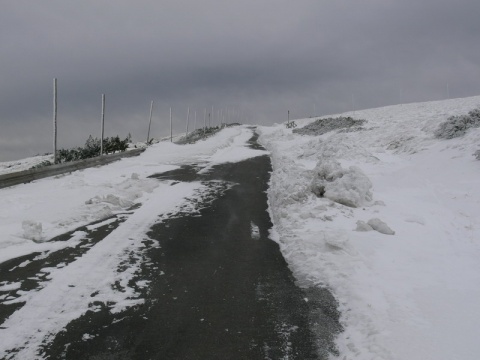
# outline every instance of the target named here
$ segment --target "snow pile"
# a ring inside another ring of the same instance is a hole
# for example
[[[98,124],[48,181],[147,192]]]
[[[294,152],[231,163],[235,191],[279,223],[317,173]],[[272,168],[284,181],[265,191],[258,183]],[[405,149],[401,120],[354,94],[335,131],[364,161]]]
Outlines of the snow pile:
[[[351,166],[347,169],[342,168],[339,162],[334,161],[318,162],[314,170],[314,178],[311,185],[313,193],[318,197],[324,197],[341,204],[351,207],[359,207],[371,201],[372,197],[370,190],[372,186],[370,181],[358,167]]]
[[[37,223],[33,221],[28,220],[24,220],[23,222],[22,220],[22,228],[24,232],[24,238],[36,241],[39,241],[43,239],[42,232],[42,225],[41,223]]]
[[[478,107],[480,97],[394,106],[355,112],[357,117],[366,120],[361,131],[345,131],[336,128],[317,136],[296,134],[282,124],[260,128],[260,142],[271,152],[273,169],[268,197],[274,228],[272,232],[299,283],[307,287],[314,285],[329,287],[338,301],[344,330],[337,339],[341,360],[372,360],[475,359],[479,356],[476,334],[480,333],[480,302],[480,288],[474,284],[480,284],[480,212],[480,162],[472,155],[480,149],[480,128],[469,128],[463,136],[449,140],[439,139],[434,135],[440,125],[453,116],[461,116]],[[295,120],[299,128],[312,123],[315,119]]]

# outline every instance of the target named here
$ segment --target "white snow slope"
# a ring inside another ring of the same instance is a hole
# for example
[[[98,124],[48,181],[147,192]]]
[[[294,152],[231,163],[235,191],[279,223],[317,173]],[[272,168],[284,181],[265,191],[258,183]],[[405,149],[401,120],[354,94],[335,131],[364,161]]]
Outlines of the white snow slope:
[[[316,284],[330,288],[339,302],[344,330],[337,339],[339,359],[354,360],[386,359],[391,360],[480,360],[480,223],[480,161],[471,155],[480,148],[480,128],[470,130],[462,137],[449,140],[436,139],[433,134],[438,125],[452,115],[464,115],[480,105],[480,97],[393,106],[342,114],[367,120],[363,131],[353,132],[333,131],[320,136],[296,135],[282,124],[260,128],[260,141],[272,154],[273,170],[269,192],[270,211],[275,225],[272,233],[299,282],[306,285]],[[323,180],[325,193],[323,197],[314,196],[311,185],[314,178]],[[311,123],[313,118],[296,121],[299,127]],[[366,223],[381,225],[376,232]],[[353,204],[358,207],[345,206],[341,203]]]
[[[42,359],[40,347],[72,321],[88,311],[99,310],[93,303],[98,301],[109,305],[110,311],[117,312],[143,301],[129,284],[139,267],[146,234],[152,225],[177,212],[197,212],[196,204],[216,190],[199,182],[187,183],[177,183],[152,179],[146,176],[177,168],[183,164],[194,164],[207,171],[212,165],[239,161],[267,153],[247,147],[247,142],[253,135],[252,130],[246,127],[226,128],[213,137],[195,144],[182,146],[164,142],[153,145],[138,157],[129,158],[97,168],[91,168],[52,178],[44,179],[0,190],[0,263],[20,256],[40,252],[40,258],[60,249],[77,245],[87,234],[78,230],[69,241],[48,241],[54,237],[98,220],[105,219],[114,214],[125,213],[127,219],[106,237],[73,262],[42,270],[48,276],[39,289],[28,291],[19,291],[20,298],[1,294],[6,291],[20,289],[21,283],[0,282],[0,304],[26,303],[0,325],[0,359]],[[112,221],[106,220],[101,224],[89,225],[90,230]],[[137,264],[131,265],[132,253],[139,259]],[[126,212],[133,205],[140,205],[137,209]],[[137,287],[148,286],[143,280]]]

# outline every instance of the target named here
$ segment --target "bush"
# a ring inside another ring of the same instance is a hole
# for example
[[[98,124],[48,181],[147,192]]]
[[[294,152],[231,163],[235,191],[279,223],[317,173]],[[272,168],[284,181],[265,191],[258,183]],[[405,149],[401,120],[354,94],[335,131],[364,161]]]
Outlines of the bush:
[[[469,112],[468,115],[453,116],[449,117],[446,121],[439,125],[438,129],[433,133],[437,138],[448,139],[459,137],[464,135],[468,129],[472,128],[476,128],[480,127],[480,107]]]
[[[57,163],[62,163],[92,158],[100,155],[101,143],[100,139],[94,138],[90,135],[86,142],[84,148],[80,147],[69,149],[61,149],[57,151]],[[131,135],[129,134],[124,140],[120,140],[119,136],[108,138],[104,138],[103,145],[105,155],[106,154],[126,151],[131,140]]]
[[[319,119],[312,123],[302,128],[298,129],[294,129],[293,132],[303,135],[312,135],[317,136],[322,135],[328,132],[339,129],[347,129],[352,128],[355,130],[360,130],[362,125],[367,121],[365,120],[356,120],[350,117],[338,117],[336,118],[331,118]]]
[[[296,125],[295,121],[290,121],[286,123],[286,128],[290,129],[291,128],[295,128],[297,127],[297,123]]]
[[[37,169],[48,166],[53,165],[53,163],[52,162],[48,160],[46,160],[42,161],[42,162],[31,167],[30,169]]]

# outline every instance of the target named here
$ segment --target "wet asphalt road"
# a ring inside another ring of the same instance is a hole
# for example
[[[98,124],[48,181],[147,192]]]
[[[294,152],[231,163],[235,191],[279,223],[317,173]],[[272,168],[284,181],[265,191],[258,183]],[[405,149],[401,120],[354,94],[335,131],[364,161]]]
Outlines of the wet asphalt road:
[[[140,289],[145,299],[145,303],[113,316],[104,304],[100,312],[89,312],[72,323],[43,348],[44,356],[53,359],[325,359],[330,351],[334,353],[333,338],[340,330],[335,301],[327,290],[315,288],[302,289],[298,287],[276,243],[268,238],[268,232],[272,225],[268,214],[266,193],[271,169],[269,156],[260,156],[242,162],[215,166],[209,174],[198,175],[196,167],[188,166],[171,172],[155,175],[159,180],[200,181],[215,189],[216,195],[203,204],[197,204],[201,209],[199,213],[179,214],[153,227],[145,244],[148,248],[139,279],[149,281],[148,287]],[[106,236],[100,231],[97,236]]]

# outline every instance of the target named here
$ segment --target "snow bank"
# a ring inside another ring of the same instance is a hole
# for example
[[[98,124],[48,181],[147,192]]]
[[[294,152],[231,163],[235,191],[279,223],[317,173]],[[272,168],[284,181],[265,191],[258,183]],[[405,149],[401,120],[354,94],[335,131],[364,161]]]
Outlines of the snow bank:
[[[260,142],[271,152],[273,169],[268,197],[274,228],[272,233],[300,284],[324,286],[332,290],[339,303],[344,331],[336,340],[341,360],[372,360],[475,359],[479,356],[476,334],[480,333],[480,302],[480,288],[474,284],[480,284],[480,212],[480,163],[473,155],[480,147],[480,129],[469,129],[463,136],[450,140],[440,140],[433,135],[440,125],[452,116],[466,114],[480,105],[480,97],[435,102],[401,105],[355,112],[355,118],[366,120],[361,131],[344,131],[335,129],[318,136],[296,134],[282,124],[260,128]],[[312,123],[315,119],[295,120],[299,128]]]

